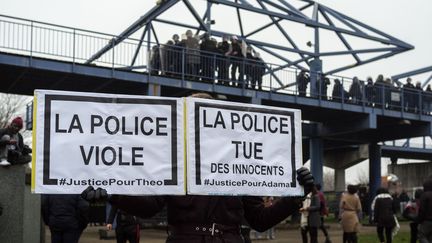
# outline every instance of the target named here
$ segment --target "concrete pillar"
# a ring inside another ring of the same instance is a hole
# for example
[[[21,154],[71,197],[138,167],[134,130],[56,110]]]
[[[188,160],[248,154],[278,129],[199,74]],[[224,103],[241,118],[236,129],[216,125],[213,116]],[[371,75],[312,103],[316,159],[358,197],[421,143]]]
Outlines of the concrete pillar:
[[[148,86],[147,95],[150,96],[161,96],[161,89],[160,85],[156,84],[149,83]]]
[[[377,190],[381,185],[381,148],[379,145],[375,144],[370,144],[369,147],[369,204],[367,205],[371,205],[371,203],[376,194]]]
[[[311,138],[310,141],[310,152],[311,168],[311,172],[315,178],[315,182],[320,184],[323,185],[323,142],[321,138]]]
[[[18,165],[6,168],[0,166],[0,203],[3,208],[3,213],[0,217],[0,242],[27,243],[39,243],[41,238],[41,211],[40,196],[30,192],[30,185],[26,184],[26,177],[25,166]]]
[[[334,187],[336,192],[341,192],[345,191],[346,187],[345,182],[345,168],[337,168],[339,169],[335,169],[335,183]]]

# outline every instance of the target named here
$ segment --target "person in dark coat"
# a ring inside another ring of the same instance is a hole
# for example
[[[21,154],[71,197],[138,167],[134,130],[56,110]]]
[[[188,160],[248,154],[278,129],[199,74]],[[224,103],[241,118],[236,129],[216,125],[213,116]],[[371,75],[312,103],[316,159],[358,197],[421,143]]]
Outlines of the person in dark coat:
[[[423,189],[417,189],[415,192],[413,200],[409,201],[402,213],[403,217],[411,221],[410,224],[410,243],[416,243],[418,238],[418,214],[420,203],[420,198],[423,192]]]
[[[262,197],[246,196],[199,196],[195,195],[177,196],[128,196],[112,195],[109,200],[112,205],[124,210],[133,215],[145,218],[151,217],[167,206],[167,218],[169,226],[169,233],[166,243],[204,243],[208,242],[217,243],[222,242],[239,243],[243,243],[243,239],[240,233],[240,228],[244,218],[251,227],[256,230],[262,232],[270,228],[284,219],[298,209],[302,198],[290,197],[286,197],[282,198],[269,207],[265,207]],[[81,193],[83,198],[92,201],[107,197],[106,191],[100,188],[96,189],[89,187]],[[299,185],[305,185],[306,192],[313,184],[313,178],[309,170],[305,168],[302,168],[297,171]]]
[[[425,92],[424,90],[422,98],[423,102],[423,114],[429,115],[432,110],[431,111],[432,105],[431,107],[432,99],[432,89],[430,84],[429,83],[426,87]]]
[[[422,94],[423,88],[422,90],[421,83],[422,82],[417,81],[415,86],[414,88],[413,101],[414,111],[415,113],[419,113],[420,111],[420,97]]]
[[[406,82],[407,83],[403,85],[403,89],[404,105],[403,104],[404,109],[410,112],[413,112],[414,110],[414,100],[413,100],[415,92],[415,88],[411,81],[413,80],[411,78],[407,78]]]
[[[375,92],[375,100],[374,98],[375,107],[383,108],[385,103],[385,86],[384,77],[381,73],[377,78],[374,84]]]
[[[310,204],[309,202],[305,208],[305,204],[301,209],[300,207],[300,212],[307,212],[307,230],[303,230],[303,228],[301,232],[302,234],[303,243],[307,243],[308,242],[306,233],[309,232],[310,238],[310,242],[313,243],[317,243],[318,241],[318,229],[321,225],[320,207],[321,207],[320,201],[318,193],[316,186],[313,186],[311,191],[307,196],[310,200]]]
[[[419,226],[418,231],[418,235],[420,243],[432,243],[432,176],[428,176],[430,177],[424,182],[423,187],[424,191],[420,198],[420,205],[418,215],[418,220]]]
[[[354,104],[358,104],[361,102],[362,98],[362,91],[360,82],[357,77],[354,77],[352,81],[352,83],[348,92],[351,99],[351,102]]]
[[[307,92],[307,88],[308,84],[310,81],[309,75],[307,75],[306,71],[302,70],[297,77],[297,81],[299,96],[305,97]]]
[[[215,72],[216,66],[216,60],[217,46],[217,42],[210,38],[210,36],[206,33],[204,35],[200,45],[201,55],[201,72],[202,80],[205,81],[214,81]]]
[[[339,79],[335,79],[334,82],[334,84],[332,92],[332,100],[336,102],[341,102],[343,99],[344,101],[347,100],[349,97],[348,92],[344,89],[342,84]]]
[[[370,77],[368,77],[367,80],[367,82],[365,86],[365,93],[366,105],[368,106],[372,106],[374,99],[375,95],[375,91],[372,78]]]
[[[51,243],[76,243],[78,242],[82,232],[87,226],[89,215],[89,203],[78,195],[68,194],[58,195],[60,194],[44,194],[42,197],[42,216],[46,225],[48,225],[51,232]]]
[[[125,243],[129,240],[129,243],[138,243],[140,238],[140,228],[138,218],[125,212],[125,211],[121,210],[114,206],[112,206],[107,220],[107,229],[112,231],[114,219],[116,218],[116,228],[115,230],[117,243]]]
[[[217,49],[219,54],[217,58],[218,78],[218,83],[224,85],[229,83],[229,78],[228,74],[229,68],[229,63],[228,58],[227,56],[230,48],[230,44],[228,42],[228,38],[229,37],[225,36],[222,38],[222,42],[218,43]]]
[[[262,90],[262,84],[263,76],[265,73],[266,67],[264,61],[262,60],[259,52],[255,52],[255,56],[252,57],[253,61],[252,72],[252,87],[254,90],[257,86],[259,90]]]
[[[374,199],[372,203],[372,208],[374,212],[373,215],[373,220],[377,225],[377,232],[380,242],[392,243],[392,229],[396,226],[395,215],[397,210],[393,201],[392,197],[389,193],[387,189],[383,188],[379,188],[377,191],[377,195]],[[384,235],[384,230],[385,232],[385,238]]]

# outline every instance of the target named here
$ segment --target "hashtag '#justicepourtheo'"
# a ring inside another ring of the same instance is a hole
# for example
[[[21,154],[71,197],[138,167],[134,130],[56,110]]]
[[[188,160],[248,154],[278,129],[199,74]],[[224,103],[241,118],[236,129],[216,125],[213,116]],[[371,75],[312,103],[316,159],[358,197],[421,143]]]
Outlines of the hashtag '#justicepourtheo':
[[[60,185],[64,185],[66,183],[66,179],[65,178],[61,178],[60,181]]]

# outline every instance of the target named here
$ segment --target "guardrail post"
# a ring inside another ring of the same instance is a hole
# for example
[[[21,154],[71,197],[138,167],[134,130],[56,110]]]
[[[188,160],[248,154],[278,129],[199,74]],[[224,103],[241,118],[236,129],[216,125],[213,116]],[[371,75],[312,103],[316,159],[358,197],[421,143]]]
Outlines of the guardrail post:
[[[73,29],[73,50],[72,57],[73,61],[72,62],[74,65],[75,61],[75,56],[76,48],[75,50],[76,46],[75,47],[76,43],[75,45],[76,37],[76,31],[77,30]]]
[[[30,57],[32,57],[33,49],[33,21],[31,21],[30,38]]]

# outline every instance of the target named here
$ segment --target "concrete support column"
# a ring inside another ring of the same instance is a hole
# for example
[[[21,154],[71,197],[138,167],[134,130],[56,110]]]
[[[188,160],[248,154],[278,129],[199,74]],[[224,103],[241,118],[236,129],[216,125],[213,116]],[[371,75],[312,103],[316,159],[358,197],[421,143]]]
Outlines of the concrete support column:
[[[335,169],[335,183],[334,187],[336,192],[341,192],[345,191],[346,187],[345,182],[345,168],[337,168],[339,169]]]
[[[311,172],[315,178],[315,182],[320,184],[323,185],[323,142],[321,138],[311,138],[310,141],[310,152],[311,168]]]
[[[152,96],[161,96],[161,89],[160,85],[156,84],[149,83],[148,86],[147,95]]]
[[[25,166],[17,165],[8,168],[0,167],[0,203],[3,209],[3,213],[0,217],[0,242],[27,243],[39,243],[41,239],[41,212],[40,195],[30,193],[30,185],[26,184],[26,175]]]
[[[371,203],[376,194],[377,190],[381,185],[381,148],[379,145],[375,144],[370,144],[369,147],[369,204],[367,205],[371,205]]]

